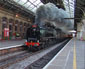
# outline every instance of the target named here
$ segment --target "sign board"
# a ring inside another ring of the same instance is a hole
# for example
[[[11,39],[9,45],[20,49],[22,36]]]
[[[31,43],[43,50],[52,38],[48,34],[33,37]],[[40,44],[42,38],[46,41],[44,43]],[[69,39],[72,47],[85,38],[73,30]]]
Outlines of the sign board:
[[[4,37],[9,37],[9,28],[4,28]]]

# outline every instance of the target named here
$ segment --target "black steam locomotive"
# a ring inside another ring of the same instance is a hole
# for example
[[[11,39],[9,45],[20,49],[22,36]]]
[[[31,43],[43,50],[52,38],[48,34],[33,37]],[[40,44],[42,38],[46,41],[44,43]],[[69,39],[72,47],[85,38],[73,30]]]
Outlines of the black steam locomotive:
[[[41,27],[37,25],[33,25],[31,26],[27,29],[26,36],[26,40],[25,45],[31,50],[35,50],[33,49],[41,50],[39,49],[44,48],[48,46],[49,45],[55,44],[57,40],[58,35],[57,37],[56,32],[56,31],[54,27],[50,26],[52,27],[47,26],[43,27]]]

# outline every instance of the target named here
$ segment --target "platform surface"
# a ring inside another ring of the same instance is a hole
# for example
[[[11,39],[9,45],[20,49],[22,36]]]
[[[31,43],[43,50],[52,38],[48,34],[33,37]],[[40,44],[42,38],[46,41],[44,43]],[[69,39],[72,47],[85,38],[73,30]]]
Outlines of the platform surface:
[[[85,69],[85,41],[81,41],[76,39],[77,38],[74,38],[72,39],[67,43],[63,49],[61,49],[61,51],[57,54],[55,56],[43,69]]]
[[[0,48],[4,48],[16,46],[23,45],[25,41],[25,39],[21,40],[8,40],[0,41]]]

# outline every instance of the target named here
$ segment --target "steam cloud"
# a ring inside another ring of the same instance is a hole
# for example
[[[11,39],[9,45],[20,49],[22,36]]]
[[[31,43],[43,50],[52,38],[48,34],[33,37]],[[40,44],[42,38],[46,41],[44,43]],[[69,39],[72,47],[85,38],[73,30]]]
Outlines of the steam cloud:
[[[56,7],[53,3],[48,3],[44,5],[43,5],[38,8],[36,12],[35,23],[41,26],[42,26],[47,22],[48,22],[53,25],[57,28],[61,29],[64,33],[65,32],[69,30],[73,29],[74,23],[74,22],[69,19],[63,19],[65,18],[69,18],[70,17],[68,13],[64,10],[60,8],[60,9]]]

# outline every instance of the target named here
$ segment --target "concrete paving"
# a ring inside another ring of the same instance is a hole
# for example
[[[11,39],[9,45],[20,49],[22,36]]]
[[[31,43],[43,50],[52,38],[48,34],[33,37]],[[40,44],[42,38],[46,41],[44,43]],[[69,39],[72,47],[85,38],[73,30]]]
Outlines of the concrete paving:
[[[77,38],[73,38],[61,51],[57,54],[56,55],[43,69],[85,69],[85,41],[81,41],[76,39]]]
[[[25,41],[25,39],[21,40],[6,40],[0,41],[0,48],[11,47],[12,46],[23,45]]]

